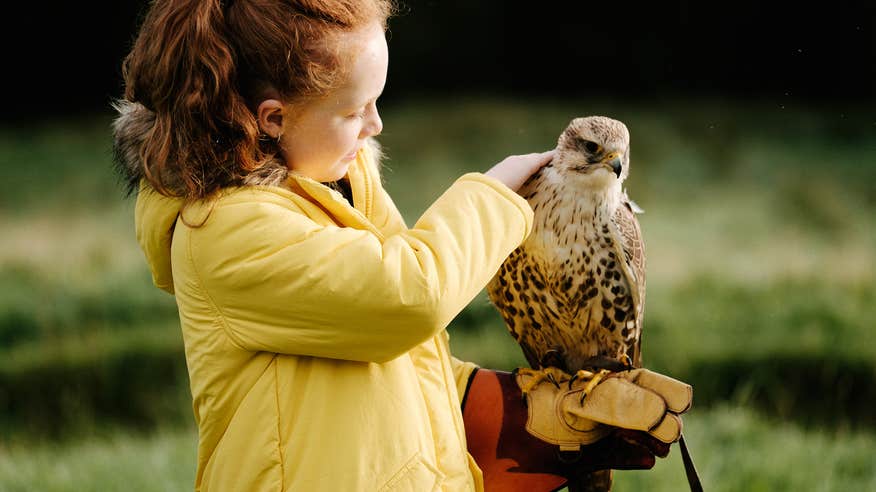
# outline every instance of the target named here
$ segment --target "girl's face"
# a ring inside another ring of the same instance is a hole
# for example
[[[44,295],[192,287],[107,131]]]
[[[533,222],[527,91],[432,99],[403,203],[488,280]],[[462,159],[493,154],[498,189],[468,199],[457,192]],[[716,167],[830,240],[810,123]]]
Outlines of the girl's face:
[[[324,97],[295,107],[291,119],[287,119],[280,137],[280,148],[286,163],[294,172],[320,182],[331,182],[342,178],[364,144],[366,138],[379,134],[382,129],[382,122],[375,104],[385,85],[388,65],[388,51],[383,29],[375,24],[359,32],[349,34],[341,38],[343,43],[358,47],[346,78],[340,87]]]

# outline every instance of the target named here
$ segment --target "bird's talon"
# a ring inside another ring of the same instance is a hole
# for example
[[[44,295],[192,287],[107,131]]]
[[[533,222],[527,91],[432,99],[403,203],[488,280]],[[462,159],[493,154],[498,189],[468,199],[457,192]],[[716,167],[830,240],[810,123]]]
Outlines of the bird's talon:
[[[578,376],[577,372],[576,374],[571,377],[568,383],[568,389],[571,390],[572,388],[572,384],[577,380]]]

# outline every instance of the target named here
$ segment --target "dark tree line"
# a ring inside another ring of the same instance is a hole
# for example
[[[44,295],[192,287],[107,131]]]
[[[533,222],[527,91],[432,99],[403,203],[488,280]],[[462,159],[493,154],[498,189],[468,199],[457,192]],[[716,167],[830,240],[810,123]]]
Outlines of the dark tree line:
[[[706,2],[687,0],[664,2],[580,2],[570,1],[512,2],[501,0],[405,1],[400,15],[391,20],[391,64],[385,101],[418,94],[448,95],[463,92],[508,95],[582,96],[595,93],[620,97],[715,96],[734,98],[768,98],[789,97],[807,101],[874,101],[876,88],[876,1],[833,2],[805,8],[801,2]],[[128,49],[146,1],[131,1],[60,2],[56,5],[32,2],[6,17],[7,24],[19,24],[26,36],[9,29],[4,30],[6,105],[3,118],[43,117],[72,112],[106,111],[109,99],[120,94],[120,61]]]

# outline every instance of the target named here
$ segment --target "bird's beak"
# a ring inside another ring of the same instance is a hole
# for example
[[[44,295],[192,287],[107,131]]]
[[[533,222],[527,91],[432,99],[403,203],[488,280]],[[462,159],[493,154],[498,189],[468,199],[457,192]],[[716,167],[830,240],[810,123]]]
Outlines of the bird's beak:
[[[604,158],[602,162],[613,171],[617,178],[619,178],[622,171],[622,162],[620,156],[617,152],[612,152]]]

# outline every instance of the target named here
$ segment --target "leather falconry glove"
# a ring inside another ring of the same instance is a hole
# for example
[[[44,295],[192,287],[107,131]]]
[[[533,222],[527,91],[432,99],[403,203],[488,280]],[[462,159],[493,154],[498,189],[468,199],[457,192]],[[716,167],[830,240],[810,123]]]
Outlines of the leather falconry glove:
[[[483,472],[486,491],[554,491],[563,487],[568,479],[602,469],[651,469],[657,457],[667,457],[671,443],[679,438],[681,431],[680,415],[691,406],[692,392],[690,385],[644,369],[616,372],[579,373],[573,377],[553,368],[547,372],[522,369],[512,373],[479,369],[472,375],[463,405],[463,414],[469,451]]]
[[[643,431],[665,443],[674,443],[681,436],[682,422],[679,416],[690,408],[692,401],[692,389],[690,385],[647,369],[635,369],[613,372],[605,369],[594,372],[580,371],[573,377],[556,368],[549,368],[542,371],[522,369],[516,371],[516,380],[527,401],[529,418],[526,427],[529,432],[547,442],[558,445],[562,451],[576,450],[581,446],[598,441],[615,427]]]

